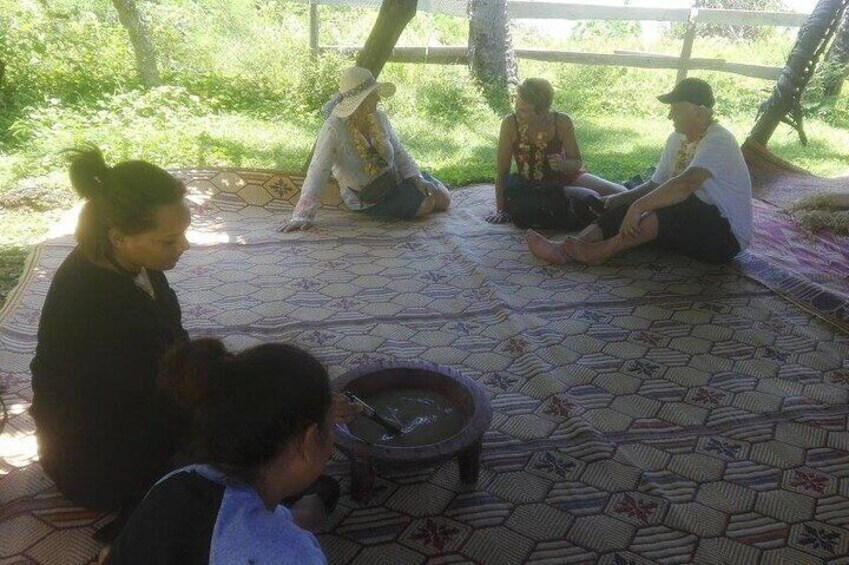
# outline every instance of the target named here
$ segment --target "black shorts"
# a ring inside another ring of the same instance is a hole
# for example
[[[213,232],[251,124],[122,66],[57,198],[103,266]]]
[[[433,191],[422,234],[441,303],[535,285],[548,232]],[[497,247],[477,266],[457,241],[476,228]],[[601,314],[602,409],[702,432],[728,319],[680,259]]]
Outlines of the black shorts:
[[[376,204],[363,210],[366,214],[383,217],[402,219],[411,219],[415,217],[425,197],[418,189],[412,179],[404,179],[387,197]],[[438,182],[434,177],[423,171],[421,174],[424,179],[430,182]]]
[[[656,247],[680,253],[701,261],[712,263],[724,263],[730,260],[740,252],[740,247],[727,219],[723,217],[716,206],[706,203],[693,194],[681,203],[655,210],[658,220],[658,237],[649,244]],[[606,213],[595,222],[602,230],[604,239],[616,236],[629,207],[621,206]]]

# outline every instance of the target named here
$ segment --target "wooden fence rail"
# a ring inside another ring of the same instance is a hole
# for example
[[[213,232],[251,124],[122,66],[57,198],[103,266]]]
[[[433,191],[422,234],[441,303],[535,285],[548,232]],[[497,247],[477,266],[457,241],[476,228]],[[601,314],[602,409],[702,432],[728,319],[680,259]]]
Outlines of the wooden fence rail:
[[[576,52],[547,50],[515,49],[516,56],[525,59],[587,65],[621,66],[660,69],[678,69],[678,81],[687,76],[688,70],[710,70],[775,81],[783,68],[738,62],[731,62],[716,58],[694,58],[691,53],[701,24],[713,24],[782,27],[800,27],[808,18],[807,14],[787,12],[763,12],[747,10],[660,8],[625,6],[604,6],[573,3],[535,2],[508,0],[508,9],[511,19],[603,20],[677,22],[685,25],[686,29],[680,55],[617,51],[610,53]],[[404,47],[396,46],[390,59],[394,62],[440,64],[468,64],[468,46]],[[306,0],[311,4],[310,17],[310,44],[314,52],[330,50],[345,53],[356,53],[361,47],[347,46],[320,46],[317,4],[375,8],[375,0]],[[448,4],[419,0],[419,9],[466,17],[465,8],[459,9],[464,3],[456,2]]]

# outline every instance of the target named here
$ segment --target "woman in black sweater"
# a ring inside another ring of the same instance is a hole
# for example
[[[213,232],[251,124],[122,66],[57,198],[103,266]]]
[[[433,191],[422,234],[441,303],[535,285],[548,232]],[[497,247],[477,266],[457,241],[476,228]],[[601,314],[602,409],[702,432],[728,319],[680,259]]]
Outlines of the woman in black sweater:
[[[76,231],[78,245],[65,260],[54,277],[42,311],[36,355],[31,365],[34,396],[32,408],[43,469],[67,498],[85,507],[108,510],[132,508],[170,465],[186,426],[171,398],[158,389],[156,382],[160,362],[169,347],[186,339],[178,301],[162,272],[173,268],[188,245],[184,235],[190,223],[190,212],[184,201],[185,189],[182,183],[157,166],[141,161],[126,161],[109,168],[98,148],[76,151],[71,159],[70,178],[75,189],[85,200]]]

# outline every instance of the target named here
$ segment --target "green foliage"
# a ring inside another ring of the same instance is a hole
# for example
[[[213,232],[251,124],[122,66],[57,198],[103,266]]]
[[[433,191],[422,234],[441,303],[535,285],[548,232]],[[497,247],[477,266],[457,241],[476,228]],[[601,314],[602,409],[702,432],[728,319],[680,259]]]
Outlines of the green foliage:
[[[758,105],[768,97],[773,87],[772,83],[756,79],[738,76],[732,74],[706,71],[698,71],[691,74],[707,80],[712,86],[716,100],[716,111],[719,116],[737,115],[744,116],[751,116],[752,124],[757,111]]]
[[[174,134],[175,125],[180,124],[184,126],[211,113],[211,109],[198,97],[189,93],[182,87],[163,86],[147,91],[129,91],[108,96],[87,105],[68,104],[58,99],[50,99],[46,105],[28,108],[9,128],[10,146],[21,148],[21,154],[32,156],[24,164],[27,176],[43,174],[63,165],[61,150],[88,142],[98,143],[108,150],[113,158],[125,159],[147,154],[168,162],[186,148],[180,146],[181,136]],[[139,136],[142,131],[146,136]]]
[[[352,59],[327,52],[312,60],[308,46],[308,5],[284,0],[160,0],[139,2],[153,42],[164,87],[145,91],[138,86],[132,49],[111,3],[100,0],[0,0],[0,54],[8,68],[0,107],[0,193],[28,188],[27,179],[66,178],[62,150],[87,141],[102,146],[110,161],[141,157],[165,166],[248,166],[301,170],[322,121],[316,110],[337,90],[340,72]],[[675,71],[520,61],[520,77],[542,76],[555,85],[555,107],[573,116],[584,157],[593,172],[619,180],[643,171],[653,161],[669,129],[667,109],[654,98],[674,86]],[[380,78],[397,83],[399,92],[384,104],[401,139],[423,167],[454,186],[492,179],[499,123],[511,102],[503,99],[499,112],[488,107],[482,90],[462,66],[388,64]],[[849,145],[849,94],[834,99],[818,98],[815,82],[803,101],[811,118],[805,123],[813,143],[803,149],[788,128],[780,128],[773,146],[783,156],[825,175],[845,172],[845,147]],[[600,36],[613,47],[678,54],[681,41],[666,40],[644,46],[633,22],[597,22],[579,28],[568,42],[554,37],[542,26],[516,29],[516,36],[533,47],[577,51],[597,51]],[[772,83],[721,73],[693,72],[715,86],[719,118],[743,138],[755,117],[757,104],[768,96]],[[694,56],[781,65],[787,57],[793,38],[777,40],[741,42],[720,38],[696,42]],[[321,45],[355,45],[363,43],[377,15],[375,10],[321,6]],[[464,18],[419,12],[402,34],[399,45],[464,45],[469,25]],[[44,226],[28,216],[26,230],[5,230],[20,241],[29,241]],[[33,190],[54,186],[51,179]]]
[[[670,85],[674,84],[674,71],[661,71],[647,72],[643,70],[623,67],[564,65],[557,70],[554,79],[550,79],[555,88],[555,106],[571,113],[588,115],[629,114],[648,115],[657,114],[659,110],[657,102],[651,94],[671,87],[662,86],[666,80]]]
[[[353,64],[352,58],[339,55],[332,52],[325,52],[313,60],[311,64],[305,65],[295,90],[295,97],[300,107],[307,111],[317,111],[333,96],[339,91],[339,79],[343,69]]]
[[[492,179],[498,131],[501,115],[493,112],[488,106],[466,67],[388,64],[379,78],[394,82],[398,87],[397,94],[383,103],[399,136],[422,167],[450,185],[454,186]]]
[[[596,40],[638,37],[641,33],[641,27],[639,22],[623,21],[610,21],[589,20],[578,22],[572,30],[572,38],[579,41],[590,40]]]
[[[415,76],[415,87],[411,88],[402,85],[398,97],[403,103],[396,102],[395,106],[400,105],[413,110],[422,119],[429,123],[435,123],[441,126],[450,126],[454,124],[471,123],[488,113],[481,91],[476,85],[465,68],[444,66],[432,66]]]
[[[755,26],[708,24],[699,24],[699,37],[718,37],[736,40],[748,40],[767,41],[775,36],[775,29],[767,26]],[[782,0],[697,0],[697,7],[704,8],[761,11],[787,11]],[[687,28],[681,24],[671,26],[671,32],[675,38],[682,38]]]
[[[49,98],[59,98],[71,102],[85,99],[133,82],[134,60],[122,29],[95,11],[71,5],[67,11],[47,12],[35,6],[10,0],[0,0],[0,28],[6,31],[0,35],[0,50],[6,63],[6,80],[9,86],[5,93],[7,104],[18,108],[40,103]]]
[[[849,98],[845,94],[845,84],[843,96],[833,96],[826,93],[826,85],[832,80],[834,75],[841,76],[845,73],[844,67],[838,63],[821,62],[819,71],[814,74],[806,89],[802,99],[802,105],[806,116],[815,117],[835,127],[849,129]]]
[[[444,45],[465,45],[468,41],[468,25],[466,21],[457,17],[440,14],[426,14],[420,12],[415,16],[418,23],[423,27],[427,26],[431,27],[431,33],[428,34],[427,40],[427,44],[434,43]]]
[[[303,39],[293,35],[295,16],[284,14],[275,3],[254,3],[247,0],[233,2],[218,0],[201,4],[193,2],[163,3],[150,11],[148,20],[153,42],[157,47],[160,69],[164,83],[184,85],[189,91],[213,102],[216,107],[262,116],[269,116],[293,112],[298,102],[293,94],[300,78],[293,71],[292,61],[304,61],[309,50]]]
[[[3,302],[17,280],[17,274],[20,272],[29,250],[23,246],[15,245],[0,245],[0,303]]]

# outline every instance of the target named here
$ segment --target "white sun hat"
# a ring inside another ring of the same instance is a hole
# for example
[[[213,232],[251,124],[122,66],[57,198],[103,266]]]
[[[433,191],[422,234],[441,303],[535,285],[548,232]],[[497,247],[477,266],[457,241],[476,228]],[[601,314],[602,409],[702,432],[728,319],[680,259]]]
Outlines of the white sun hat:
[[[377,90],[381,98],[386,98],[392,96],[396,90],[395,84],[388,82],[377,82],[370,70],[360,67],[350,67],[343,72],[340,82],[340,92],[328,103],[326,113],[343,118],[350,116],[373,91]]]

